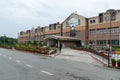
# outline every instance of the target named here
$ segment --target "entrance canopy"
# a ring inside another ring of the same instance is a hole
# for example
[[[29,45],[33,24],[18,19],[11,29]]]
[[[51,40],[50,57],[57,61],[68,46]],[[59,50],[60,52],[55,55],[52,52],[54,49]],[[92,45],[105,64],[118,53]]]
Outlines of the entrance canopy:
[[[60,36],[59,36],[54,35],[50,36],[44,39],[47,41],[47,45],[52,47],[57,45],[59,48],[59,46],[61,43],[63,47],[67,47],[76,46],[81,46],[81,40],[77,38],[72,37]]]
[[[51,36],[50,36],[46,38],[45,39],[45,40],[54,39],[64,41],[80,41],[80,39],[73,37],[60,36],[53,35]]]

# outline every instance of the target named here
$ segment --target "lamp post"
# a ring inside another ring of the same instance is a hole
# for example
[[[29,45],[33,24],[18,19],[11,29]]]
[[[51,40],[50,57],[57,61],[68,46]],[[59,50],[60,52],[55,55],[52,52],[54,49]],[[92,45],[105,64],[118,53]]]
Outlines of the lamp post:
[[[76,35],[74,26],[72,26],[70,32],[70,37],[75,37],[75,35]]]
[[[4,48],[5,46],[5,33],[4,35]]]
[[[112,43],[110,37],[111,39],[111,16],[114,11],[115,13],[115,10],[114,9],[110,9],[105,12],[109,15],[109,23],[110,31],[109,44],[109,45],[108,58],[108,67],[110,67],[110,56],[112,49]]]

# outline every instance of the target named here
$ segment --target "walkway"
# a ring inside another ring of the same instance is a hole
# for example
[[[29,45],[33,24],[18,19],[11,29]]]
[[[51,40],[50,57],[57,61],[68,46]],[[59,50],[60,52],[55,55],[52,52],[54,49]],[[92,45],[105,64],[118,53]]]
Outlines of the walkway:
[[[67,48],[64,49],[62,49],[61,53],[59,55],[55,56],[55,58],[62,59],[72,60],[77,61],[88,63],[95,64],[95,65],[99,65],[103,66],[103,64],[94,58],[98,57],[94,55],[91,55],[93,54],[85,51],[83,51],[75,50]]]

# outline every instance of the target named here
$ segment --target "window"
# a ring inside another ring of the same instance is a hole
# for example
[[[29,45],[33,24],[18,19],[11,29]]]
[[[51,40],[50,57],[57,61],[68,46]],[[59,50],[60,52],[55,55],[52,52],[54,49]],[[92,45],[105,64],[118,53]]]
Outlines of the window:
[[[51,30],[51,24],[49,27],[49,30]]]
[[[53,28],[56,29],[56,26],[54,24]]]
[[[39,32],[38,31],[38,29],[35,29],[35,33]]]
[[[111,15],[111,20],[115,20],[116,18],[116,13],[114,11]]]
[[[104,22],[106,22],[106,16],[104,16],[103,19]]]
[[[119,32],[119,28],[117,27],[113,27],[115,28],[110,28],[109,27],[108,32],[113,32],[111,33],[118,32]]]
[[[78,21],[78,25],[80,25],[80,18]]]
[[[102,33],[100,34],[105,33],[106,33],[106,29],[104,28],[100,29],[97,29],[97,33]]]
[[[106,34],[106,29],[102,29],[104,34],[105,32]]]
[[[73,27],[71,26],[76,26],[80,24],[80,20],[76,18],[71,18],[67,23],[68,26]]]
[[[91,34],[95,34],[95,30],[90,30],[89,32],[90,36]]]
[[[90,20],[90,24],[95,23],[95,20]]]
[[[44,30],[44,28],[41,28],[41,32],[45,31]]]
[[[99,14],[99,21],[100,23],[103,22],[103,14]]]
[[[93,20],[93,23],[95,23],[95,20]]]
[[[90,20],[90,23],[92,23],[92,20]]]

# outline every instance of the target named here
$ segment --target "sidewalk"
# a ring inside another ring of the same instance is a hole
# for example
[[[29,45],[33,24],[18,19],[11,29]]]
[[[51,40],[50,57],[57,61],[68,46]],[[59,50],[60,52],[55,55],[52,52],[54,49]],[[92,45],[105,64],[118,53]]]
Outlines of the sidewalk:
[[[67,60],[75,60],[75,61],[85,62],[85,63],[91,63],[91,64],[100,65],[103,66],[103,64],[106,64],[107,61],[103,60],[102,58],[89,52],[86,52],[86,51],[73,50],[73,49],[69,49],[69,48],[62,49],[61,53],[60,54],[57,54],[57,56],[54,56],[55,58],[57,58],[57,59],[67,59]],[[101,61],[99,62],[99,61]],[[101,62],[103,62],[101,63]],[[102,64],[102,63],[104,63]],[[55,54],[56,55],[56,54]]]

